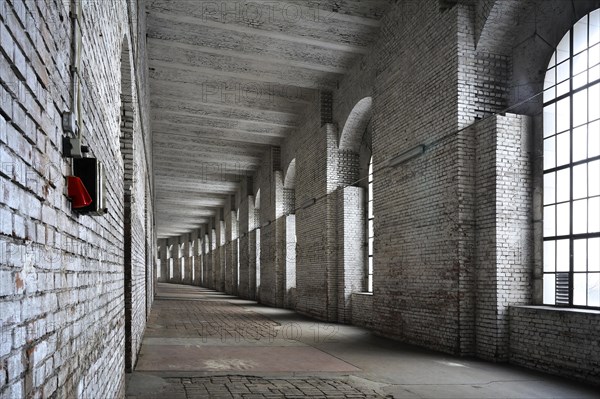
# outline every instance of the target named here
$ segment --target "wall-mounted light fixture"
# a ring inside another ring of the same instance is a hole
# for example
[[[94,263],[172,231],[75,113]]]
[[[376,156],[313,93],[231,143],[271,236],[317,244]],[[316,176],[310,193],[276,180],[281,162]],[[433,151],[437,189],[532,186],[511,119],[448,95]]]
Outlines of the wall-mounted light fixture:
[[[399,155],[389,159],[386,161],[385,166],[390,167],[396,167],[413,159],[421,155],[425,152],[425,145],[419,145]]]
[[[302,209],[306,209],[312,206],[316,203],[316,199],[314,198],[312,198],[306,201],[302,204]]]

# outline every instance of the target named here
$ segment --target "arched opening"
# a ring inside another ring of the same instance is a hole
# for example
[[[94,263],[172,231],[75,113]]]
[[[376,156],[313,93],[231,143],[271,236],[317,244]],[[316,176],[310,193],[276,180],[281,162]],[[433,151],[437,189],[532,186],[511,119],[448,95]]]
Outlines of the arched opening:
[[[260,291],[260,257],[261,245],[260,226],[261,222],[260,217],[260,190],[259,188],[255,196],[255,224],[257,227],[255,233],[255,245],[256,267],[256,298],[259,299]]]
[[[173,267],[174,269],[173,260],[173,246],[172,244],[167,246],[167,250],[168,268],[168,274],[166,277],[166,281],[170,283],[173,277]]]
[[[284,204],[285,224],[285,263],[284,286],[284,306],[291,308],[295,308],[296,272],[297,242],[296,219],[295,211],[296,203],[295,187],[296,177],[296,159],[294,158],[290,163],[285,174],[283,194]]]
[[[189,241],[189,247],[188,256],[190,260],[190,267],[191,277],[190,275],[191,280],[190,284],[194,283],[196,279],[196,262],[194,248],[195,250],[195,239],[194,241],[193,239]]]
[[[236,292],[238,292],[239,294],[240,278],[240,233],[239,235],[240,229],[240,211],[239,206],[236,212],[236,218],[235,222],[236,226],[236,238],[235,236],[237,249],[236,256],[236,266],[237,270],[236,279]]]
[[[366,223],[367,227],[366,231],[366,235],[368,243],[367,256],[366,281],[366,292],[373,292],[373,258],[374,250],[373,252],[374,240],[374,223],[373,200],[373,158],[371,155],[368,166],[367,190]]]
[[[355,153],[359,152],[362,142],[363,134],[366,130],[372,115],[372,97],[367,97],[362,99],[354,106],[347,119],[340,137],[339,148],[341,150],[349,150]]]
[[[124,234],[123,238],[124,252],[124,288],[125,310],[125,367],[127,372],[133,371],[135,351],[132,333],[133,316],[132,312],[133,306],[132,293],[133,289],[132,272],[133,267],[132,250],[132,190],[134,183],[134,167],[133,163],[134,143],[134,120],[132,72],[129,47],[126,39],[124,39],[121,54],[121,89],[120,98],[121,102],[120,121],[120,147],[123,163],[123,178]]]
[[[339,215],[338,239],[340,243],[338,251],[339,267],[339,275],[343,289],[338,290],[338,318],[342,323],[352,320],[352,293],[372,292],[373,284],[373,247],[374,241],[373,230],[374,220],[373,216],[372,163],[372,144],[371,135],[372,99],[368,97],[362,99],[354,106],[347,119],[341,134],[338,155],[338,180],[341,209]]]
[[[543,303],[547,305],[600,308],[600,10],[595,10],[579,20],[564,36],[551,58],[546,74],[544,85],[543,172],[544,176],[543,279]]]

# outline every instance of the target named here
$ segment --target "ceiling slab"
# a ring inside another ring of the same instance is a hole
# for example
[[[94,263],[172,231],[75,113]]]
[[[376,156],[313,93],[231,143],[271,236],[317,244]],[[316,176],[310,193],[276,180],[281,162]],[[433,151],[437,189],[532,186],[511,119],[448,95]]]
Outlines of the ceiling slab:
[[[378,34],[381,19],[392,0],[326,0],[318,3],[289,1],[269,2],[200,2],[196,0],[148,0],[147,17],[151,119],[153,136],[158,236],[164,238],[189,232],[208,222],[238,189],[240,180],[255,173],[268,146],[280,145],[283,139],[297,133],[299,121],[307,105],[318,100],[320,90],[332,90],[360,57],[366,53]]]

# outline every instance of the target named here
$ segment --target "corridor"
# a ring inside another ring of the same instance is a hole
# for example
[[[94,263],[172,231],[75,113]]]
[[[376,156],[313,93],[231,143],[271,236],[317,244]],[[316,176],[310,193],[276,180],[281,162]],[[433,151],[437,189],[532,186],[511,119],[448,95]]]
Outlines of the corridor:
[[[457,358],[408,346],[376,336],[364,329],[352,326],[318,322],[288,310],[267,307],[205,288],[160,283],[135,372],[128,376],[127,399],[257,398],[299,397],[324,398],[481,398],[597,398],[595,390],[569,381],[516,367],[463,358]]]

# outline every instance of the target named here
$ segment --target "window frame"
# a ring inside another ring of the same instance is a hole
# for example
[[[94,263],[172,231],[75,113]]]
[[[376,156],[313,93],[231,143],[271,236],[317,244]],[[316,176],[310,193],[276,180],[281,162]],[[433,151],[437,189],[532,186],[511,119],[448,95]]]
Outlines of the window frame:
[[[367,176],[367,188],[365,216],[365,231],[367,242],[365,273],[365,292],[369,293],[373,293],[373,281],[374,249],[374,222],[373,191],[373,157],[371,156],[369,160]]]
[[[600,75],[590,82],[590,71],[600,69],[600,63],[590,66],[590,55],[593,49],[600,52],[600,41],[590,45],[590,17],[595,13],[600,13],[600,8],[587,14],[570,27],[555,50],[547,68],[544,83],[543,109],[544,121],[542,144],[544,159],[543,167],[544,193],[542,200],[542,208],[544,216],[542,237],[543,245],[542,284],[543,288],[542,301],[543,305],[565,308],[600,309],[600,298],[590,305],[589,289],[590,276],[594,275],[600,280],[600,264],[590,268],[590,240],[600,240],[600,231],[589,232],[591,201],[597,201],[600,205],[600,193],[590,194],[589,166],[596,162],[600,162],[600,154],[590,156],[590,134],[595,134],[589,127],[597,124],[600,128],[600,114],[590,121],[590,94],[593,87],[600,92]],[[574,210],[579,201],[586,201],[586,233],[574,232]],[[586,127],[586,157],[574,161],[574,139],[577,130]],[[588,165],[586,169],[586,194],[577,196],[574,189],[576,184],[575,173],[577,166]],[[575,121],[576,109],[576,97],[584,92],[588,95],[585,100],[587,108],[585,122]],[[585,240],[585,271],[576,268],[575,245],[581,240]],[[559,165],[559,136],[568,134],[568,162]],[[586,45],[581,49],[575,49],[577,30],[584,19],[586,20]],[[564,191],[560,191],[559,176],[560,171],[568,171],[568,199],[558,198],[561,192],[565,195]],[[558,128],[567,121],[559,122],[559,103],[569,99],[568,112],[568,125],[563,129]],[[560,231],[559,208],[568,205],[568,234]],[[559,53],[567,37],[569,46],[567,59],[560,59]],[[587,67],[575,72],[575,60],[584,56]],[[576,276],[584,276],[585,286],[580,293],[575,284]],[[557,78],[559,69],[565,69],[568,64],[567,78],[559,82]],[[553,211],[553,224],[551,234],[547,234],[550,213],[546,213],[547,208]],[[563,247],[563,260],[558,259],[560,242],[568,245],[568,256]],[[552,176],[552,195],[548,195],[545,176]],[[553,116],[551,133],[547,135],[547,122],[546,114]],[[546,288],[553,288],[554,292],[552,300],[546,300]],[[554,267],[548,271],[546,263],[550,255]],[[554,157],[551,167],[547,167],[547,158],[551,153]],[[575,83],[584,73],[586,78],[586,84]],[[568,91],[557,96],[561,86],[566,87],[568,83]],[[586,305],[575,301],[582,293],[584,297]],[[568,257],[568,270],[559,270],[559,265],[565,265]],[[546,100],[546,93],[551,90],[551,99]],[[554,242],[550,251],[546,244]],[[553,276],[548,279],[548,287],[546,285],[546,276]],[[568,288],[558,289],[566,284]],[[547,140],[551,145],[546,149]],[[545,87],[547,82],[551,83],[549,87]],[[550,113],[546,112],[550,106]],[[600,251],[600,244],[596,250]],[[598,260],[600,255],[596,254]]]

